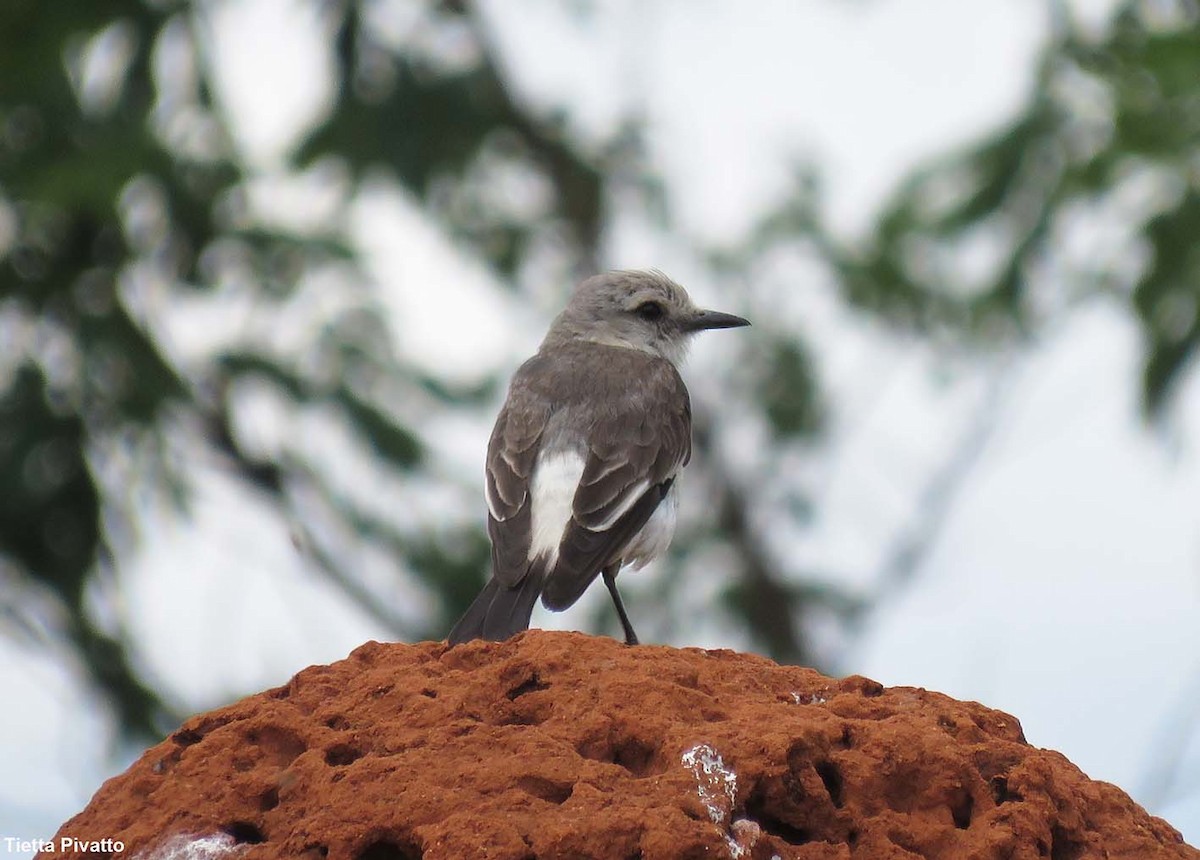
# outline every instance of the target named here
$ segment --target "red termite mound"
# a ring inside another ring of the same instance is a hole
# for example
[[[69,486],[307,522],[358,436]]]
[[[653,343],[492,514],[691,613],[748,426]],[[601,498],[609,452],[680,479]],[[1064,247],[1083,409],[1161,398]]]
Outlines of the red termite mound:
[[[839,680],[741,653],[624,645],[605,638],[533,630],[502,643],[365,644],[340,663],[308,668],[282,686],[193,719],[100,789],[85,810],[62,827],[55,840],[120,841],[124,857],[146,860],[213,860],[227,854],[250,860],[401,860],[405,858],[774,858],[928,858],[1200,860],[1167,823],[1146,813],[1115,786],[1090,780],[1061,755],[1026,744],[1016,718],[921,689],[889,688],[857,676]]]

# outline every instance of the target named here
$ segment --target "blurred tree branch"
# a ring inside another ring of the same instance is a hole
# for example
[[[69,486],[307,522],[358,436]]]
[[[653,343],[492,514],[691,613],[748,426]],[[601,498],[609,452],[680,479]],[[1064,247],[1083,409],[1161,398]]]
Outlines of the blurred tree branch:
[[[196,39],[197,3],[9,1],[0,13],[0,331],[13,341],[0,361],[0,550],[20,581],[54,594],[64,617],[60,631],[127,731],[160,733],[179,716],[142,676],[127,632],[100,623],[96,581],[124,561],[112,525],[138,518],[132,503],[105,487],[146,480],[187,486],[187,464],[128,439],[159,438],[178,422],[204,428],[194,442],[229,465],[239,482],[266,498],[331,583],[398,636],[439,636],[483,581],[488,547],[476,520],[453,524],[451,538],[405,533],[366,500],[344,497],[289,445],[265,455],[244,438],[234,391],[250,381],[270,391],[288,410],[336,415],[380,470],[410,479],[432,474],[422,427],[432,412],[480,410],[487,391],[464,391],[392,356],[379,302],[340,223],[308,236],[261,224],[244,200],[253,172],[239,157]],[[1200,28],[1194,18],[1129,3],[1103,39],[1085,39],[1061,10],[1057,39],[1045,49],[1028,105],[1003,130],[916,172],[904,182],[863,242],[846,242],[828,229],[810,176],[725,260],[696,248],[696,262],[715,276],[748,270],[778,248],[797,248],[829,265],[845,305],[922,337],[1005,350],[1082,300],[1101,294],[1124,302],[1144,334],[1143,398],[1148,415],[1159,415],[1200,344],[1200,198],[1194,175],[1200,129]],[[451,0],[421,6],[428,28],[463,30],[477,49],[467,61],[393,42],[372,27],[368,3],[327,3],[338,91],[329,114],[317,122],[292,158],[298,168],[326,159],[346,166],[352,196],[381,170],[394,178],[461,249],[515,289],[548,246],[563,270],[582,274],[600,268],[619,190],[658,183],[632,120],[599,141],[582,141],[562,117],[524,102],[504,74],[503,52],[474,3]],[[718,417],[697,408],[696,453],[709,476],[717,538],[737,555],[740,580],[726,595],[727,606],[769,655],[808,664],[816,658],[809,616],[819,608],[851,621],[866,603],[780,564],[767,553],[744,477],[713,444]],[[181,363],[139,296],[217,295],[239,283],[266,317],[288,308],[308,273],[334,264],[347,273],[345,311],[295,355],[251,334],[229,339],[201,361]],[[781,330],[762,335],[759,352],[740,369],[746,383],[742,405],[778,449],[816,443],[824,429],[817,372],[801,336]],[[926,493],[921,515],[882,575],[896,583],[916,570],[986,439],[991,420],[986,409]],[[1086,261],[1063,260],[1057,246],[1069,214],[1101,210],[1138,180],[1157,188],[1122,248]],[[360,577],[345,554],[317,538],[326,525],[357,536],[396,559],[396,572],[443,611],[416,625]],[[520,171],[550,190],[544,202],[525,208],[496,189],[503,170]],[[968,279],[961,258],[981,235],[1002,247],[988,271]],[[113,447],[135,453],[102,482],[99,452]],[[1148,249],[1148,265],[1133,273],[1113,261]],[[302,490],[322,502],[302,511],[294,501]]]

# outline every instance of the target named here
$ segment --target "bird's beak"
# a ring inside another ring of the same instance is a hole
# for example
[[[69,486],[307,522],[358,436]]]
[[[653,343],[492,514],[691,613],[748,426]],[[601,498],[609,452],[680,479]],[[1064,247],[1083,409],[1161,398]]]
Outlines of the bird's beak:
[[[749,321],[739,316],[711,310],[700,310],[693,314],[685,327],[690,331],[696,331],[740,327],[752,325]]]

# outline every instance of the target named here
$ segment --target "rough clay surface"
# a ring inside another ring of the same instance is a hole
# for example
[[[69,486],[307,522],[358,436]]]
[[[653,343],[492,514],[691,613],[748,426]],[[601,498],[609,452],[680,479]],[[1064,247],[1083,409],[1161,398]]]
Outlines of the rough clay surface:
[[[370,642],[334,665],[310,667],[282,686],[193,719],[102,788],[83,812],[63,826],[57,837],[122,840],[125,858],[400,860],[404,858],[773,858],[994,858],[1062,860],[1200,858],[1167,823],[1149,815],[1113,785],[1091,781],[1061,755],[1027,745],[1016,718],[916,688],[886,688],[858,676],[836,681],[812,671],[733,652],[626,646],[605,638],[533,630],[504,643],[389,645]]]

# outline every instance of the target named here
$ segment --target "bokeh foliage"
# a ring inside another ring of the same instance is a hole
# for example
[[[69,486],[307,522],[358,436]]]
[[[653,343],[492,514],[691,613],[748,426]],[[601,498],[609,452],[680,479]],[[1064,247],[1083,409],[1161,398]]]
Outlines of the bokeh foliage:
[[[1086,35],[1059,4],[1056,36],[1042,54],[1032,90],[1022,111],[989,138],[914,172],[880,214],[867,243],[848,249],[808,222],[795,233],[814,236],[837,268],[847,301],[926,334],[947,326],[982,341],[1036,331],[1057,313],[1102,294],[1126,302],[1144,337],[1142,400],[1148,417],[1157,417],[1195,355],[1200,337],[1200,256],[1194,251],[1200,230],[1200,11],[1191,3],[1128,3],[1120,9],[1106,35]],[[1128,239],[1115,250],[1141,266],[1113,266],[1113,261],[1063,260],[1060,249],[1078,223],[1094,223],[1106,215],[1126,222]],[[984,236],[998,245],[986,273],[968,278],[954,256],[955,251]],[[1140,188],[1147,199],[1137,206],[1123,202]],[[779,213],[765,223],[779,224]]]
[[[339,416],[380,469],[415,479],[431,475],[416,410],[395,407],[407,398],[427,409],[480,409],[496,383],[466,391],[396,359],[341,226],[302,235],[255,219],[244,201],[254,171],[241,159],[213,90],[203,48],[203,5],[183,2],[7,0],[0,9],[0,573],[11,586],[0,600],[9,633],[38,628],[48,599],[56,626],[128,731],[156,735],[178,717],[139,670],[135,646],[104,604],[119,586],[124,535],[137,533],[137,509],[118,488],[128,481],[156,483],[186,501],[187,479],[179,458],[216,457],[295,526],[329,579],[403,638],[440,637],[483,581],[488,549],[478,522],[453,523],[448,534],[418,534],[340,492],[327,473],[290,450],[266,454],[242,438],[237,394],[244,382],[264,386],[296,410],[317,409]],[[923,168],[905,182],[861,243],[847,243],[826,229],[813,185],[806,182],[735,251],[709,255],[715,278],[735,276],[780,246],[798,246],[828,264],[848,305],[915,333],[987,344],[1037,330],[1050,313],[1102,292],[1124,301],[1145,332],[1144,402],[1151,413],[1162,409],[1200,341],[1200,188],[1200,24],[1190,4],[1130,4],[1103,38],[1088,37],[1065,16],[1043,56],[1026,108],[990,138]],[[563,118],[540,112],[514,95],[481,16],[464,2],[425,3],[429,27],[459,31],[474,48],[464,59],[396,42],[373,22],[370,2],[327,3],[338,86],[332,106],[294,153],[295,169],[336,161],[356,186],[382,171],[403,187],[462,248],[515,290],[534,255],[552,247],[569,272],[596,269],[617,192],[658,188],[632,121],[601,141],[580,139]],[[727,547],[737,561],[724,608],[762,649],[782,660],[812,660],[805,613],[817,609],[850,618],[863,601],[810,581],[763,550],[747,480],[714,452],[712,415],[697,415],[697,460],[713,499],[711,523],[677,543],[660,605],[675,605],[689,547]],[[302,356],[234,338],[201,361],[181,359],[147,311],[146,292],[169,299],[187,291],[219,294],[235,281],[264,309],[287,307],[306,272],[338,272],[352,298]],[[778,450],[813,444],[823,428],[821,394],[809,345],[766,324],[757,357],[746,365],[746,407],[757,412]],[[1124,280],[1108,271],[1069,270],[1060,284],[1034,288],[1069,216],[1109,208],[1127,185],[1148,176],[1159,192],[1129,232],[1148,262]],[[416,623],[386,609],[389,595],[363,580],[296,500],[298,488],[323,500],[322,514],[365,541],[385,549],[441,610]],[[533,209],[503,198],[492,179],[503,170],[518,170],[549,191]],[[955,249],[983,233],[1000,249],[985,275],[965,278]],[[670,210],[651,192],[645,205],[669,228]],[[136,452],[132,467],[110,454],[115,448]]]

